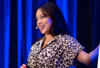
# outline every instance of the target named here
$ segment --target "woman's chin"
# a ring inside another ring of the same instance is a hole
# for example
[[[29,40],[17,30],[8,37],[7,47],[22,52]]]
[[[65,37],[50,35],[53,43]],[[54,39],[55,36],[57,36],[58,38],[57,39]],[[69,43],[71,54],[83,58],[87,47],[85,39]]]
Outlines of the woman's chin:
[[[43,34],[45,34],[45,32],[40,32]]]
[[[42,34],[48,34],[49,32],[48,30],[48,32],[44,30],[45,31],[41,31]]]

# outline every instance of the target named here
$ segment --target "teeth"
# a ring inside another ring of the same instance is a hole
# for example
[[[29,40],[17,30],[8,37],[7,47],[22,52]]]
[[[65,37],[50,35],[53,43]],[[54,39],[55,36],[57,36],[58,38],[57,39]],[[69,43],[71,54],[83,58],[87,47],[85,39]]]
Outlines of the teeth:
[[[45,27],[43,26],[39,27],[41,28]]]

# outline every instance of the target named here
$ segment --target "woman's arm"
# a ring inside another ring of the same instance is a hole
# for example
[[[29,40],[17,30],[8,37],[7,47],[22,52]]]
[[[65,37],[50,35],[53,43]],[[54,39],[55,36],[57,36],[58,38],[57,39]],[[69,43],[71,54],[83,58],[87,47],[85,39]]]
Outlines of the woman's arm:
[[[99,46],[96,48],[91,52],[89,54],[83,51],[82,51],[77,55],[76,59],[80,62],[89,66],[90,65],[95,61],[99,58],[98,57],[99,49],[100,43]]]

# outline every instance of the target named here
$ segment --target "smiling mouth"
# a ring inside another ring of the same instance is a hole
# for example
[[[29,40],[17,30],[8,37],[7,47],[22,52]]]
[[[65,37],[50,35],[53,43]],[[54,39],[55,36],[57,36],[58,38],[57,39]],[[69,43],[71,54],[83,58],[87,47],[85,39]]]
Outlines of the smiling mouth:
[[[43,30],[45,26],[40,26],[40,30]]]

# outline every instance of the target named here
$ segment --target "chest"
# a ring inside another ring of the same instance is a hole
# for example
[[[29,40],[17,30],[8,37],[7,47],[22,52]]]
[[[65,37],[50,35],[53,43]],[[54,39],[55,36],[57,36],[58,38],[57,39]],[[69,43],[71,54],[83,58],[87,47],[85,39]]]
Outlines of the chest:
[[[44,44],[40,43],[40,46],[34,47],[35,48],[31,51],[31,55],[32,53],[34,58],[35,57],[38,55],[38,58],[41,59],[45,60],[50,59],[52,59],[56,57],[60,57],[63,52],[64,48],[63,44],[61,44],[63,43],[58,41],[54,41],[48,44]]]
[[[45,47],[49,42],[43,41],[41,45],[41,49]]]
[[[72,65],[72,61],[74,61],[69,59],[73,59],[68,56],[69,54],[68,55],[69,51],[68,53],[67,49],[63,43],[63,41],[61,40],[56,40],[58,41],[53,41],[48,44],[47,44],[42,45],[42,44],[43,43],[39,43],[38,45],[33,46],[30,52],[29,58],[28,62],[31,63],[38,63],[38,65],[44,64],[47,65],[52,65],[53,66],[59,64],[59,65],[63,63],[66,65],[66,63],[69,62],[67,63],[71,62],[70,65],[71,63]],[[44,46],[41,50],[41,45],[43,46]],[[68,61],[65,63],[65,60]]]

